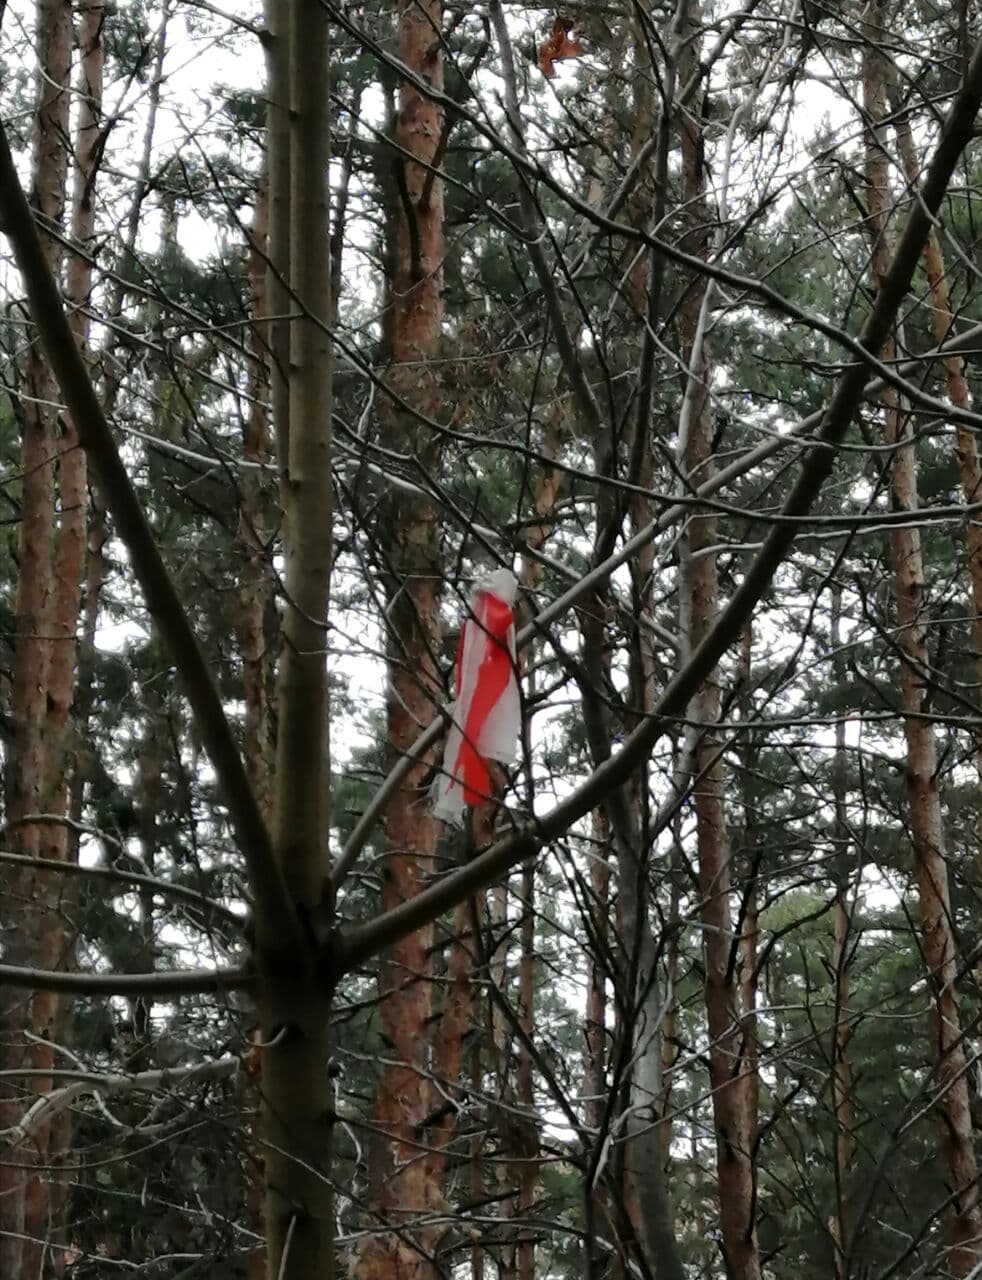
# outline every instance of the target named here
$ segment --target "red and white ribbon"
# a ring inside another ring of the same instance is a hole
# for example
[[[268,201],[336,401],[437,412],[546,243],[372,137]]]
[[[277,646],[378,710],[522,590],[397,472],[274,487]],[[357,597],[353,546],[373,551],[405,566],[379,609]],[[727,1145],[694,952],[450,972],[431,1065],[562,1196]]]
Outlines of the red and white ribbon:
[[[487,761],[510,763],[516,758],[520,726],[521,706],[517,676],[514,616],[512,608],[517,594],[517,582],[509,570],[499,569],[479,581],[470,604],[470,613],[461,630],[456,660],[456,700],[449,709],[452,721],[447,737],[442,771],[434,786],[434,814],[444,821],[460,825],[465,806],[482,803],[490,796],[490,776]]]

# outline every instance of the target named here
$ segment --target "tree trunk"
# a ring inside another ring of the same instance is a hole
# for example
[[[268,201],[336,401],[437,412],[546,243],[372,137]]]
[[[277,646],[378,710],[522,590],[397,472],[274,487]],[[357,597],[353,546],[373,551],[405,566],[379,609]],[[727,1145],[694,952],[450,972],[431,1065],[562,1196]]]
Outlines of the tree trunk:
[[[603,810],[599,809],[593,813],[589,880],[593,943],[588,967],[585,1032],[585,1069],[584,1074],[585,1120],[588,1128],[599,1133],[606,1110],[606,985],[609,968],[603,955],[609,944],[609,896],[610,874],[608,825]]]
[[[627,972],[635,974],[635,988],[622,993],[634,1016],[631,1079],[627,1094],[631,1114],[626,1130],[623,1191],[630,1220],[648,1267],[667,1280],[680,1272],[667,1174],[668,1146],[661,1121],[662,1111],[665,1016],[654,910],[649,900],[648,858],[621,848],[618,853],[619,913]],[[688,0],[680,0],[673,18],[666,20],[659,44],[665,58],[657,73],[660,107],[656,120],[650,33],[637,13],[630,23],[633,52],[633,123],[630,150],[636,158],[654,133],[657,142],[652,161],[644,166],[627,208],[631,223],[645,232],[663,223],[669,185],[669,158],[676,94],[679,24]],[[653,250],[638,254],[629,271],[626,290],[631,312],[639,324],[640,348],[636,406],[629,443],[627,480],[643,489],[651,489],[654,477],[652,408],[657,356],[657,333],[662,324],[663,256]],[[629,731],[653,710],[656,694],[656,661],[646,621],[651,607],[656,546],[650,539],[631,562],[632,625],[629,660],[630,713],[626,726]],[[647,765],[642,767],[629,790],[636,850],[649,850],[650,790]],[[630,493],[629,518],[633,535],[650,522],[652,503],[641,491]]]
[[[674,1070],[677,1056],[676,1030],[679,1004],[677,992],[680,946],[680,914],[681,898],[676,850],[680,837],[678,830],[680,820],[673,821],[673,846],[669,908],[666,921],[665,968],[665,1009],[662,1039],[661,1084],[659,1101],[660,1133],[663,1167],[667,1166],[670,1154],[673,1128],[671,1111]]]
[[[757,1194],[757,1132],[759,1117],[759,1044],[757,1010],[758,964],[758,874],[763,851],[758,834],[755,786],[759,752],[757,735],[753,729],[744,735],[741,768],[741,795],[743,823],[740,844],[739,870],[740,878],[740,914],[735,958],[739,993],[738,1008],[744,1040],[744,1055],[746,1076],[745,1123],[752,1142],[751,1157],[752,1194],[756,1206]],[[753,624],[748,621],[742,631],[737,679],[742,689],[740,712],[742,719],[753,720],[752,682]]]
[[[938,344],[948,341],[954,335],[954,318],[951,308],[950,293],[937,229],[932,226],[923,250],[923,265],[929,288],[932,329]],[[982,680],[982,526],[977,517],[965,520],[964,533],[969,575],[973,646],[980,680]],[[962,490],[967,504],[979,503],[982,493],[982,472],[975,433],[965,423],[955,422],[955,448]],[[895,95],[891,95],[891,110],[899,153],[905,176],[911,190],[915,192],[920,174],[909,118],[901,109]],[[946,394],[955,409],[971,410],[971,401],[963,357],[955,355],[942,360]],[[977,817],[975,858],[978,867],[982,869],[982,813]],[[982,731],[976,731],[976,771],[982,783]]]
[[[269,695],[272,668],[268,640],[268,622],[273,605],[273,585],[267,548],[269,519],[263,468],[269,460],[269,429],[267,407],[270,385],[267,353],[269,348],[267,319],[268,179],[264,174],[257,189],[249,257],[250,310],[250,362],[242,457],[249,466],[241,475],[237,539],[241,557],[240,581],[236,628],[243,669],[243,695],[245,707],[244,750],[247,772],[263,813],[270,815],[273,772]]]
[[[328,18],[318,0],[269,0],[267,45],[270,73],[267,143],[269,149],[271,305],[278,316],[286,280],[293,296],[289,311],[303,313],[288,326],[275,325],[274,346],[288,338],[288,348],[277,350],[273,398],[284,521],[285,605],[279,681],[274,833],[275,854],[298,918],[315,938],[331,926],[332,904],[325,885],[328,871],[329,761],[326,631],[332,549],[331,500],[331,346],[325,330],[331,319],[328,187],[330,140],[328,101]],[[335,1273],[333,1200],[330,1179],[334,1111],[329,1073],[331,984],[316,969],[309,950],[279,940],[259,899],[255,907],[262,1042],[263,1124],[266,1194],[267,1274],[270,1280],[331,1280]],[[290,242],[304,252],[287,254]]]
[[[57,586],[54,574],[56,418],[57,387],[37,341],[28,352],[21,403],[22,447],[21,517],[15,613],[16,646],[11,679],[11,738],[6,774],[6,811],[9,843],[16,852],[35,856],[42,852],[43,827],[23,823],[25,816],[43,810],[47,799],[49,735],[48,681]],[[33,145],[32,204],[54,228],[62,224],[66,197],[72,33],[71,0],[38,0],[36,32],[40,81]],[[0,1164],[0,1275],[18,1276],[39,1270],[48,1198],[41,1177],[17,1166],[45,1162],[47,1130],[39,1148],[14,1152],[10,1163]],[[9,916],[4,922],[4,961],[50,967],[63,938],[50,879],[27,870],[10,877],[6,897]],[[28,1004],[20,994],[8,988],[0,993],[0,1039],[3,1067],[51,1069],[53,1052],[48,1043],[32,1042],[28,1052],[25,1030],[54,1035],[58,1000],[53,993],[37,992]],[[17,1093],[6,1085],[0,1095],[0,1128],[16,1122],[19,1106]],[[60,247],[53,237],[44,238],[44,251],[53,274],[60,274]],[[43,1075],[31,1082],[39,1094],[51,1086]]]
[[[69,721],[75,693],[78,650],[77,634],[87,547],[87,461],[70,414],[60,418],[60,437],[55,444],[58,511],[55,530],[50,609],[51,634],[47,676],[47,723],[45,727],[43,809],[51,814],[69,814],[72,782],[79,765]],[[94,191],[100,144],[103,66],[101,37],[104,14],[101,0],[93,0],[82,13],[79,28],[79,102],[75,144],[75,167],[70,236],[81,252],[70,254],[67,267],[66,294],[73,333],[81,350],[87,347],[89,325],[87,311],[92,282],[91,246],[95,228]],[[45,968],[70,967],[65,954],[75,951],[74,931],[70,917],[75,886],[60,886],[47,879],[46,888],[59,894],[57,904],[50,902],[36,963]],[[55,1043],[69,1022],[68,997],[36,996],[32,1008],[32,1031],[43,1040]],[[26,1223],[27,1236],[55,1240],[63,1233],[51,1215],[50,1177],[35,1184],[38,1193]],[[41,829],[40,852],[45,859],[60,860],[75,856],[75,838],[67,825],[51,823]],[[50,1126],[43,1126],[35,1138],[38,1158],[55,1168],[67,1158],[67,1151],[52,1151]],[[35,1065],[53,1066],[53,1049],[46,1044],[35,1046]],[[51,1269],[59,1270],[61,1252],[49,1256]],[[63,1141],[70,1137],[70,1126],[58,1126]],[[25,1265],[31,1265],[31,1245],[25,1247]],[[57,1201],[62,1210],[68,1206],[64,1194]]]
[[[487,971],[492,991],[489,997],[487,1020],[489,1046],[492,1057],[496,1099],[494,1111],[494,1129],[498,1149],[503,1155],[514,1148],[518,1129],[511,1108],[513,1097],[511,1074],[513,1034],[502,1003],[510,999],[509,950],[512,931],[509,916],[509,886],[506,878],[492,888],[490,895],[488,924],[490,941],[487,958]],[[498,1187],[500,1224],[494,1251],[498,1280],[516,1280],[516,1251],[514,1227],[511,1222],[515,1211],[513,1171],[506,1158],[499,1158],[494,1165]]]
[[[846,755],[846,721],[841,716],[836,726],[833,784],[835,807],[834,841],[835,895],[833,906],[833,938],[832,959],[834,1016],[831,1048],[833,1109],[835,1125],[834,1158],[835,1209],[832,1221],[832,1234],[835,1246],[835,1280],[845,1280],[852,1248],[852,1234],[850,1204],[851,1177],[855,1143],[853,1134],[852,1075],[849,1053],[850,1038],[851,954],[854,946],[851,932],[850,875],[849,851],[851,846],[846,810],[847,764]],[[837,688],[843,688],[845,673],[841,649],[841,585],[833,586],[830,637]]]
[[[476,1124],[470,1143],[470,1188],[471,1202],[476,1205],[484,1199],[486,1184],[482,1162],[483,1132]],[[476,1098],[480,1096],[484,1082],[482,1040],[476,1036],[470,1053],[472,1095]],[[484,1270],[485,1252],[480,1229],[476,1227],[470,1251],[470,1268],[471,1280],[484,1280]],[[472,914],[472,920],[479,920],[475,910]]]
[[[736,943],[731,915],[731,866],[723,800],[724,781],[718,736],[713,726],[720,716],[720,690],[715,676],[706,681],[695,698],[691,716],[703,726],[695,753],[695,806],[698,853],[698,886],[703,934],[706,1003],[710,1044],[709,1066],[716,1138],[721,1241],[728,1276],[733,1280],[761,1280],[754,1216],[755,1075],[741,1008],[741,998],[733,952]],[[680,320],[682,365],[688,370],[686,393],[688,429],[685,445],[685,468],[690,486],[704,483],[713,471],[713,427],[708,397],[710,369],[700,324],[705,281],[694,280],[681,304]],[[716,543],[716,519],[713,515],[693,514],[688,532],[691,557],[689,590],[692,648],[698,647],[714,622],[718,599],[716,556],[699,553]],[[683,195],[690,229],[686,244],[689,252],[705,255],[707,242],[703,127],[699,117],[688,111],[682,121]],[[687,43],[680,68],[679,80],[685,84],[698,68],[700,5],[691,5]]]
[[[758,895],[757,888],[758,867],[761,854],[757,828],[757,811],[754,784],[759,752],[756,732],[750,729],[743,737],[743,756],[741,764],[741,799],[743,820],[741,846],[740,873],[743,889],[741,907],[742,922],[739,934],[736,960],[740,990],[740,1008],[747,1037],[747,1059],[752,1081],[754,1124],[757,1116],[756,1096],[758,1085],[757,1071],[758,1051],[756,1022],[757,992]],[[742,692],[739,700],[741,719],[753,720],[752,682],[753,628],[749,621],[743,629],[736,678]]]
[[[57,462],[60,509],[55,546],[51,648],[48,679],[48,694],[51,719],[48,786],[50,811],[61,813],[67,809],[67,780],[75,771],[66,738],[74,692],[78,650],[77,633],[87,549],[87,473],[85,452],[79,445],[78,430],[69,413],[62,416]],[[101,41],[104,16],[103,0],[86,0],[79,26],[79,96],[71,235],[81,252],[70,254],[67,271],[66,293],[73,333],[81,350],[87,349],[89,326],[87,311],[92,285],[92,242],[95,231],[94,193],[102,120],[103,54]],[[63,858],[69,845],[67,828],[51,824],[47,829],[45,857]]]
[[[517,1238],[517,1280],[533,1280],[535,1269],[534,1231],[523,1220],[531,1215],[535,1200],[539,1166],[539,1133],[535,1118],[533,1069],[532,1058],[526,1042],[519,1045],[515,1096],[520,1115],[519,1132],[520,1139],[515,1171],[518,1190],[516,1210],[521,1223]],[[521,1028],[530,1042],[534,1027],[535,970],[535,912],[534,908],[535,860],[530,858],[522,867],[518,1018]]]
[[[976,1160],[973,1146],[965,1052],[956,989],[956,951],[953,937],[945,840],[937,780],[937,757],[933,726],[920,716],[926,691],[925,674],[929,668],[924,571],[919,528],[898,528],[891,533],[901,700],[907,749],[906,790],[922,925],[921,945],[931,988],[930,1034],[935,1060],[940,1153],[946,1183],[955,1198],[947,1211],[949,1246],[947,1270],[958,1280],[982,1261],[982,1216],[979,1209]],[[875,238],[871,260],[874,290],[879,291],[890,262],[889,211],[892,205],[886,147],[887,65],[879,44],[886,38],[882,0],[868,0],[863,16],[863,103],[867,118],[866,167],[871,232]],[[895,510],[915,512],[918,507],[917,464],[908,422],[894,388],[882,392],[886,443],[897,446],[891,473],[891,496]],[[887,362],[895,358],[895,342],[891,337],[879,354]]]
[[[261,469],[269,460],[269,427],[267,405],[269,396],[267,270],[269,208],[268,173],[264,172],[257,189],[249,256],[250,314],[250,363],[242,458],[252,466],[241,474],[237,538],[241,557],[236,632],[242,663],[245,712],[243,743],[246,770],[260,807],[268,822],[271,818],[274,781],[273,740],[270,712],[272,664],[268,641],[268,621],[275,608],[267,542],[269,535],[265,477]],[[259,1112],[262,1095],[262,1065],[260,1052],[252,1046],[247,1053],[247,1068],[237,1082],[237,1095],[246,1117],[244,1127],[248,1228],[260,1237],[265,1234],[263,1179],[264,1156]],[[257,1247],[247,1260],[247,1280],[262,1280],[266,1269],[265,1249]]]
[[[376,1094],[374,1121],[380,1133],[372,1153],[369,1196],[374,1233],[360,1244],[354,1273],[364,1280],[397,1276],[402,1280],[433,1274],[427,1257],[435,1241],[432,1229],[415,1230],[414,1222],[425,1219],[443,1200],[430,1161],[422,1160],[420,1124],[429,1109],[427,1032],[432,1006],[431,977],[432,924],[397,942],[379,962],[380,1024],[386,1061]],[[436,157],[443,129],[443,111],[406,80],[399,85],[389,229],[394,239],[388,253],[386,336],[390,357],[388,384],[417,411],[438,417],[441,396],[433,361],[442,346],[443,184],[410,155],[429,165]],[[442,634],[439,606],[441,583],[438,510],[430,500],[393,489],[383,499],[379,538],[384,560],[388,680],[386,763],[391,768],[434,717],[441,701],[438,661]],[[388,910],[416,895],[433,869],[439,823],[432,817],[423,785],[432,763],[427,758],[413,766],[386,806],[382,909]],[[440,0],[399,0],[398,47],[400,60],[434,89],[443,89],[442,10]],[[380,408],[386,446],[416,457],[433,475],[440,447],[398,404],[385,400]]]

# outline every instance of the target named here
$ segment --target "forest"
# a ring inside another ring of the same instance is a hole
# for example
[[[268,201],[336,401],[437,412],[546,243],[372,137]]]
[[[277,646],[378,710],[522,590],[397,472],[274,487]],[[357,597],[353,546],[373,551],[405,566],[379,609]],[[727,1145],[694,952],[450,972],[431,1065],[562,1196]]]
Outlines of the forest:
[[[982,1268],[982,465],[980,456],[982,15],[971,0],[475,0],[0,0],[0,1280],[980,1280]],[[499,750],[473,726],[493,682]]]

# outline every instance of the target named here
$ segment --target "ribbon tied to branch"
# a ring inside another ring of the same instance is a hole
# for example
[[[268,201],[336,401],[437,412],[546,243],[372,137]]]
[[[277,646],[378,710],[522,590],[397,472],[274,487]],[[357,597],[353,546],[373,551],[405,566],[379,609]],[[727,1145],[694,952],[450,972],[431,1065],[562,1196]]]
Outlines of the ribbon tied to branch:
[[[469,615],[461,630],[455,665],[456,700],[448,710],[452,720],[446,742],[442,771],[435,784],[434,815],[448,823],[461,824],[465,807],[480,804],[491,796],[490,761],[508,764],[515,760],[520,729],[521,707],[517,673],[513,606],[517,592],[517,581],[507,569],[492,572],[478,582],[471,600]]]

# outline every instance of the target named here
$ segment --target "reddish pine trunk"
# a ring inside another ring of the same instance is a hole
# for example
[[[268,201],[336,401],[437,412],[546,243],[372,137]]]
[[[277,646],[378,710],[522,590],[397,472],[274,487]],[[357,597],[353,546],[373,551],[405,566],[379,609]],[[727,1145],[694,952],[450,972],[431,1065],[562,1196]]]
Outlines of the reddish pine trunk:
[[[935,340],[940,344],[949,340],[954,334],[954,321],[940,240],[936,229],[931,228],[923,252],[923,263],[931,300],[930,312]],[[977,517],[964,521],[964,532],[969,574],[973,644],[978,670],[982,679],[982,526]],[[963,423],[955,423],[956,453],[962,490],[967,504],[976,504],[982,497],[982,473],[975,433]],[[907,114],[894,112],[894,127],[905,176],[912,191],[916,190],[920,175],[912,132]],[[942,360],[947,395],[953,406],[961,410],[971,409],[970,394],[963,357],[955,355]],[[976,732],[976,770],[982,780],[982,732]],[[982,868],[982,820],[977,824],[975,857]]]
[[[45,808],[54,814],[69,814],[72,781],[79,763],[70,745],[69,720],[75,696],[79,646],[77,636],[87,553],[87,458],[79,443],[77,428],[68,413],[61,417],[61,437],[57,444],[57,484],[60,511],[55,536],[51,613],[51,639],[47,680],[48,721],[47,730]],[[101,40],[104,13],[101,0],[91,0],[82,14],[79,29],[79,96],[71,234],[82,252],[68,256],[66,291],[73,333],[81,349],[87,347],[89,324],[86,313],[92,285],[91,247],[95,229],[94,190],[99,151],[102,104],[103,58]],[[52,893],[59,895],[60,910],[50,912],[38,963],[45,968],[65,967],[67,954],[75,949],[69,916],[75,896],[74,882],[68,885],[51,884]],[[50,997],[48,1008],[35,996],[33,1014],[35,1035],[57,1038],[57,1030],[68,1025],[66,998]],[[42,828],[41,850],[46,858],[58,860],[76,856],[74,837],[66,825],[50,824]],[[39,1149],[47,1150],[48,1130],[39,1136]]]
[[[976,1160],[973,1145],[965,1053],[956,988],[956,952],[952,931],[946,849],[937,779],[937,757],[932,724],[920,716],[926,691],[922,674],[929,667],[924,572],[919,529],[898,527],[891,535],[901,693],[907,748],[906,790],[922,925],[921,943],[932,994],[929,1028],[935,1061],[940,1154],[945,1181],[955,1197],[947,1213],[949,1247],[947,1270],[957,1279],[970,1273],[982,1260],[982,1216],[979,1209]],[[884,36],[881,4],[870,0],[863,14],[863,100],[869,121],[866,158],[871,230],[874,236],[872,267],[875,288],[879,288],[890,259],[888,213],[891,205],[884,121],[887,115],[886,64],[878,45]],[[918,504],[916,457],[897,393],[892,388],[883,392],[886,443],[897,444],[891,476],[891,491],[895,510],[916,511]],[[895,343],[891,340],[880,354],[888,362],[895,357]]]
[[[85,451],[80,448],[77,429],[68,413],[61,418],[61,437],[57,447],[57,473],[60,513],[56,535],[52,613],[52,636],[48,676],[49,731],[48,788],[53,813],[67,811],[69,777],[74,773],[75,761],[68,756],[65,738],[74,695],[78,650],[77,635],[87,548],[87,475]],[[89,324],[86,313],[92,285],[91,247],[95,229],[94,188],[99,151],[102,104],[103,59],[101,41],[103,0],[89,0],[82,13],[79,31],[79,114],[75,144],[76,163],[71,233],[81,252],[68,257],[66,292],[73,332],[80,347],[87,347]],[[43,842],[47,857],[63,858],[70,844],[65,827],[50,825]]]
[[[386,1063],[377,1091],[373,1119],[383,1137],[375,1143],[370,1173],[373,1226],[393,1225],[406,1229],[402,1234],[380,1231],[360,1246],[354,1273],[363,1280],[398,1276],[400,1280],[428,1276],[433,1269],[409,1238],[416,1233],[423,1246],[432,1241],[432,1230],[415,1233],[414,1224],[439,1207],[441,1196],[424,1153],[419,1126],[429,1107],[427,1028],[431,1012],[432,925],[396,943],[380,963],[380,1026]],[[437,660],[441,642],[438,509],[428,500],[392,491],[384,504],[382,539],[386,564],[388,652],[387,767],[393,766],[433,717],[440,700]],[[390,226],[394,228],[386,330],[391,351],[390,382],[420,412],[439,417],[440,392],[431,362],[440,350],[442,317],[443,185],[420,165],[394,157],[398,178]],[[431,872],[438,830],[421,787],[431,763],[423,760],[410,771],[386,808],[382,907],[384,911],[416,895]],[[440,0],[401,0],[399,7],[399,57],[412,70],[438,90],[443,88]],[[428,163],[435,159],[443,127],[442,111],[406,81],[400,85],[394,140],[401,151]],[[416,455],[430,471],[438,458],[438,444],[393,403],[381,407],[386,444]]]
[[[736,966],[730,963],[734,937],[731,909],[730,851],[723,805],[724,780],[717,733],[710,727],[702,732],[695,754],[695,803],[706,1003],[710,1043],[709,1058],[717,1152],[717,1171],[722,1247],[730,1280],[761,1280],[754,1219],[755,1068],[744,1023]],[[695,280],[682,303],[680,319],[682,365],[690,370],[691,417],[685,455],[686,470],[690,485],[702,484],[713,472],[713,431],[706,390],[710,371],[704,345],[696,352],[697,331],[704,285]],[[716,542],[716,519],[699,513],[689,523],[691,635],[692,648],[698,647],[714,621],[718,597],[716,556],[699,553]],[[706,252],[704,142],[701,122],[695,114],[685,113],[682,126],[683,193],[691,229],[687,246],[690,252]],[[708,727],[719,719],[720,688],[712,676],[694,699],[695,718]],[[692,6],[689,36],[678,80],[685,84],[697,66],[699,5]]]
[[[58,394],[37,343],[27,357],[22,404],[22,479],[18,583],[15,602],[16,647],[11,680],[12,737],[7,770],[7,816],[10,845],[18,852],[36,855],[42,851],[42,828],[22,823],[24,817],[45,807],[49,775],[46,765],[50,636],[55,614],[53,544],[55,529],[54,493],[56,440],[53,405]],[[65,204],[70,69],[72,42],[71,7],[67,0],[39,0],[37,11],[39,105],[34,138],[32,202],[55,227],[61,223]],[[11,1163],[0,1164],[0,1275],[16,1276],[38,1270],[47,1197],[40,1177],[15,1166],[44,1161],[44,1149],[14,1151]],[[7,903],[17,914],[14,928],[6,921],[5,959],[8,963],[44,965],[57,953],[60,928],[52,920],[51,886],[29,872],[8,876]],[[25,1046],[25,1029],[54,1031],[58,999],[43,992],[31,998],[10,990],[0,993],[0,1039],[3,1068],[29,1064],[46,1071],[51,1065],[51,1050],[45,1045]],[[20,1107],[17,1093],[6,1086],[0,1094],[0,1128],[16,1121]],[[49,238],[43,243],[52,269],[58,272],[60,255],[56,242]],[[44,1092],[51,1084],[43,1076],[32,1081],[32,1092]]]
[[[465,1045],[473,1023],[473,977],[479,941],[475,934],[483,907],[483,896],[458,904],[453,917],[452,934],[439,1016],[432,1039],[432,1054],[434,1085],[429,1095],[430,1112],[438,1117],[428,1135],[430,1150],[427,1169],[434,1188],[434,1196],[439,1197],[448,1157],[448,1148],[455,1131],[457,1107],[447,1103],[447,1097],[456,1100],[464,1086]],[[489,803],[475,808],[472,819],[472,834],[476,848],[484,847],[492,842],[496,805]],[[503,788],[503,778],[496,766],[491,767],[491,789],[497,793]]]

